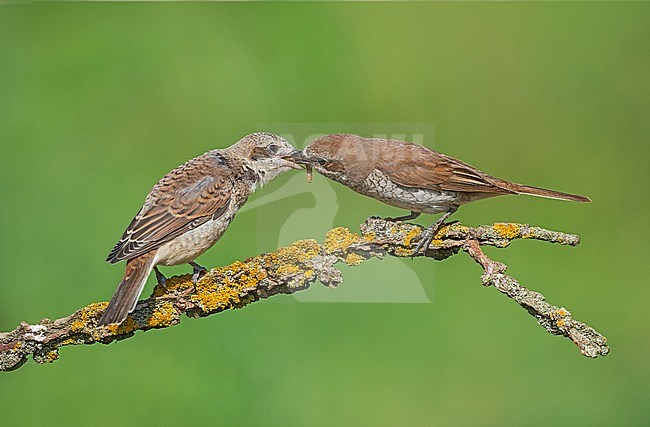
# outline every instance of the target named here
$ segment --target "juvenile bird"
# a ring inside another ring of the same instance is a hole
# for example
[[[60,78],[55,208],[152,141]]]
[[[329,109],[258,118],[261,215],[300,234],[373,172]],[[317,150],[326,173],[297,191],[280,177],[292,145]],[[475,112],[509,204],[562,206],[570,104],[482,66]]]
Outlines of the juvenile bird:
[[[417,218],[421,213],[433,214],[445,212],[442,217],[422,233],[414,254],[427,249],[437,231],[448,217],[457,210],[460,205],[490,197],[507,194],[523,194],[570,201],[591,202],[588,197],[566,193],[519,184],[491,176],[466,163],[423,146],[403,141],[378,138],[369,138],[348,134],[330,134],[313,141],[302,153],[298,152],[291,157],[294,161],[307,165],[308,171],[312,167],[325,176],[346,186],[359,193],[393,206],[412,211],[409,215],[390,219],[397,220],[409,220]]]
[[[255,190],[279,175],[293,168],[301,169],[287,157],[296,151],[284,138],[268,133],[260,132],[248,135],[228,148],[212,150],[177,167],[162,178],[148,194],[143,205],[107,258],[107,262],[113,263],[126,260],[126,271],[108,306],[101,316],[99,324],[121,323],[134,308],[150,273],[154,269],[159,283],[164,284],[165,279],[156,266],[189,263],[193,268],[193,282],[197,282],[205,268],[195,263],[195,259],[215,244],[225,231],[237,212]]]

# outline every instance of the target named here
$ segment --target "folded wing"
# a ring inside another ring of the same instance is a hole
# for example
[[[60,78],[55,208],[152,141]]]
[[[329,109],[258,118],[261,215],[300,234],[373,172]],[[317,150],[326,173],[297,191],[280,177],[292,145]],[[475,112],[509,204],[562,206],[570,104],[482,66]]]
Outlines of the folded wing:
[[[132,221],[107,258],[108,262],[113,263],[134,258],[157,248],[176,237],[201,225],[211,219],[220,217],[227,211],[233,190],[234,182],[233,169],[217,158],[208,154],[189,160],[189,161],[173,170],[159,181],[148,195],[142,208]]]
[[[387,157],[378,164],[377,168],[396,184],[406,187],[421,188],[440,191],[446,191],[498,193],[515,193],[504,186],[504,181],[486,174],[472,166],[452,157],[447,156],[422,146],[400,141],[386,140],[386,150],[382,150],[382,157]]]

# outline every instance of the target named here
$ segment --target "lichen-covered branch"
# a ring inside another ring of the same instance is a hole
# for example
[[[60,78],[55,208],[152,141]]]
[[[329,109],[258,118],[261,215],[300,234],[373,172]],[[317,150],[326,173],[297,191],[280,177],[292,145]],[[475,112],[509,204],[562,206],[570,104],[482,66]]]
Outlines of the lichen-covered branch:
[[[546,302],[542,294],[528,289],[519,284],[514,278],[505,274],[506,266],[490,259],[484,254],[477,240],[468,240],[464,247],[465,251],[482,266],[486,273],[482,275],[482,281],[485,286],[493,286],[501,292],[514,300],[536,318],[540,324],[550,333],[556,335],[562,335],[572,340],[579,348],[583,355],[595,358],[600,355],[606,355],[609,351],[606,338],[589,326],[572,318],[570,312],[563,307],[557,307]]]
[[[166,287],[156,286],[148,299],[140,301],[134,310],[122,324],[100,327],[97,323],[99,316],[108,303],[93,303],[64,318],[55,320],[45,319],[33,325],[23,322],[13,331],[0,334],[0,371],[15,370],[24,364],[31,354],[37,363],[54,362],[59,356],[59,348],[63,346],[112,342],[132,337],[136,331],[170,327],[179,323],[183,313],[192,318],[203,317],[231,309],[240,308],[250,303],[279,294],[289,294],[306,289],[317,280],[326,285],[334,288],[343,281],[336,264],[340,263],[355,266],[371,258],[381,258],[385,256],[410,257],[423,228],[413,224],[370,218],[361,227],[361,235],[341,227],[329,230],[322,245],[314,240],[300,240],[289,246],[223,267],[212,269],[193,287],[190,274],[168,278]],[[485,285],[492,285],[528,310],[548,332],[570,338],[584,355],[591,357],[604,356],[609,351],[605,337],[586,325],[573,319],[567,310],[546,303],[542,294],[528,290],[511,277],[504,274],[505,266],[488,258],[479,247],[487,245],[504,248],[514,239],[532,239],[574,246],[580,242],[577,236],[514,223],[499,223],[489,226],[469,227],[456,223],[443,227],[437,234],[424,256],[441,260],[458,253],[462,248],[486,270],[482,278]]]

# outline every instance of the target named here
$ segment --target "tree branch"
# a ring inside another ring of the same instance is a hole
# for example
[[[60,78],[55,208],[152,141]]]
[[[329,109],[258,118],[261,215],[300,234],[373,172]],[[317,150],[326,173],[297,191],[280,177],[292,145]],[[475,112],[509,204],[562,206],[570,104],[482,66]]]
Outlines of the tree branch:
[[[25,363],[30,354],[37,363],[52,362],[58,358],[60,346],[100,343],[105,344],[134,336],[136,331],[170,327],[179,323],[183,312],[190,318],[204,317],[230,309],[240,308],[250,303],[279,294],[289,294],[306,289],[317,280],[334,289],[342,280],[341,272],[334,266],[340,262],[354,267],[371,258],[382,258],[386,255],[410,258],[423,228],[413,224],[370,218],[361,227],[361,236],[341,227],[329,230],[322,245],[313,240],[300,240],[289,246],[223,267],[211,269],[194,288],[190,275],[168,278],[166,287],[156,286],[150,298],[138,302],[136,308],[122,324],[103,327],[97,325],[98,318],[107,303],[94,303],[84,307],[67,317],[52,321],[46,318],[33,325],[23,322],[13,331],[0,334],[0,371],[15,370]],[[532,239],[572,246],[579,244],[579,236],[513,223],[498,223],[491,226],[468,227],[455,223],[443,227],[437,234],[424,256],[439,260],[446,259],[462,250],[468,253],[485,271],[482,277],[483,285],[494,287],[526,309],[551,334],[567,336],[577,345],[583,355],[591,357],[604,356],[609,352],[606,338],[590,327],[573,319],[567,310],[547,303],[541,294],[529,290],[504,273],[506,266],[490,259],[481,251],[481,246],[507,247],[514,239]]]

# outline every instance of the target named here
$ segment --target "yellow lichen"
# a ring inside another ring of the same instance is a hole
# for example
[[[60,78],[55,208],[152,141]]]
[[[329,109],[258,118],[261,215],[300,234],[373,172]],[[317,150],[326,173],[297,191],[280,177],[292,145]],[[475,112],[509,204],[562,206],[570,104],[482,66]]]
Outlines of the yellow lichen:
[[[99,303],[93,303],[79,310],[75,320],[70,324],[70,328],[72,332],[81,332],[86,326],[91,318],[97,317],[97,315],[103,311],[107,307],[108,303],[106,302]]]
[[[258,286],[261,281],[267,279],[270,273],[276,276],[291,276],[304,272],[306,278],[311,278],[314,274],[313,269],[304,270],[311,265],[311,260],[320,253],[321,247],[314,239],[296,241],[290,246],[281,248],[275,253],[269,253],[250,259],[245,262],[238,261],[228,266],[212,270],[212,280],[198,283],[196,293],[190,298],[205,312],[210,312],[240,307],[250,302],[250,298],[243,299],[250,289]]]
[[[421,235],[421,229],[417,228],[418,227],[413,227],[406,235],[404,241],[404,246],[408,246],[407,247],[411,246],[411,244],[414,238],[420,235]]]
[[[45,360],[49,363],[53,363],[57,358],[58,360],[59,354],[57,350],[50,350],[52,351],[48,351],[45,355]]]
[[[469,232],[470,228],[459,223],[453,223],[452,225],[446,226],[448,231],[454,231],[463,234],[465,234]]]
[[[216,310],[219,308],[227,308],[236,307],[241,302],[239,291],[228,286],[224,286],[218,290],[214,286],[202,288],[202,289],[192,296],[192,300],[198,304],[204,312],[211,312]]]
[[[120,324],[111,324],[105,327],[111,334],[116,335],[120,335],[127,334],[134,331],[138,329],[138,325],[134,318],[129,316]]]
[[[213,269],[209,280],[202,280],[197,284],[196,293],[190,298],[205,312],[212,312],[218,309],[238,308],[246,304],[240,297],[246,290],[257,287],[259,282],[267,278],[268,274],[263,266],[277,266],[282,267],[284,273],[288,273],[291,268],[286,262],[281,262],[279,258],[297,257],[298,253],[309,252],[308,245],[304,244],[286,248],[281,257],[277,254],[265,254],[259,257],[253,258],[245,262],[237,261],[229,266]]]
[[[190,288],[194,285],[191,279],[191,275],[187,274],[180,276],[175,276],[167,279],[165,285],[166,286],[158,285],[154,289],[153,295],[156,297],[160,297],[166,294],[177,292],[182,292]]]
[[[289,246],[280,248],[277,253],[280,262],[285,261],[299,262],[303,263],[308,261],[320,253],[320,247],[316,241],[312,239],[307,239],[305,240],[300,240],[295,242]]]
[[[285,276],[297,274],[300,270],[300,269],[297,265],[293,264],[282,264],[278,266],[276,271],[279,276]]]
[[[374,241],[376,238],[376,234],[373,232],[368,232],[362,236],[365,240],[370,241]]]
[[[518,224],[508,223],[494,223],[493,227],[497,234],[502,238],[511,239],[516,238],[521,236],[521,229]]]
[[[357,254],[353,253],[348,253],[346,257],[345,262],[348,266],[356,266],[360,264],[364,261],[363,257]]]
[[[276,253],[266,253],[261,256],[261,264],[269,266],[276,265],[278,261],[278,257]]]
[[[103,302],[99,303],[93,303],[79,310],[74,319],[70,324],[70,330],[74,333],[78,333],[86,330],[86,327],[91,319],[96,318],[108,306],[108,302]],[[101,339],[101,332],[96,329],[91,329],[91,338],[96,341]]]
[[[257,271],[256,278],[259,281],[266,279],[268,277],[268,273],[265,270],[261,269]]]
[[[434,236],[435,238],[439,240],[446,235],[446,234],[450,228],[450,226],[448,225],[443,225],[437,230],[435,235]]]
[[[304,270],[304,265],[310,265],[312,259],[320,253],[320,247],[316,241],[312,239],[300,240],[295,242],[289,246],[280,248],[277,253],[274,259],[275,269],[276,273],[280,276],[294,275],[299,273]]]
[[[394,253],[396,256],[403,257],[411,256],[413,254],[413,250],[400,247],[396,247],[398,248],[395,248]]]
[[[351,245],[360,241],[359,235],[351,233],[347,228],[342,227],[338,227],[327,232],[325,240],[324,245],[325,250],[329,253],[345,250]]]
[[[148,326],[153,327],[166,327],[170,326],[174,324],[173,320],[176,313],[176,311],[172,303],[168,302],[164,302],[155,308],[151,316],[147,320]]]
[[[82,309],[80,314],[82,321],[87,322],[89,319],[105,309],[109,304],[106,302],[102,302],[100,303],[94,303],[90,304]]]
[[[554,318],[559,319],[568,317],[571,314],[564,308],[559,308],[559,309],[554,311],[551,315]]]
[[[570,314],[565,308],[560,308],[550,313],[550,317],[555,320],[556,320],[556,324],[559,328],[560,327],[566,326],[566,319],[569,318]]]
[[[237,273],[241,271],[246,269],[247,266],[245,262],[239,261],[235,261],[234,263],[228,266],[221,269],[221,270],[226,272],[227,273]]]
[[[256,270],[252,270],[247,274],[240,274],[237,285],[241,289],[252,288],[256,287],[259,281],[257,277],[257,273]]]
[[[83,330],[85,326],[85,323],[82,321],[75,321],[71,323],[70,328],[72,332],[79,332]]]

